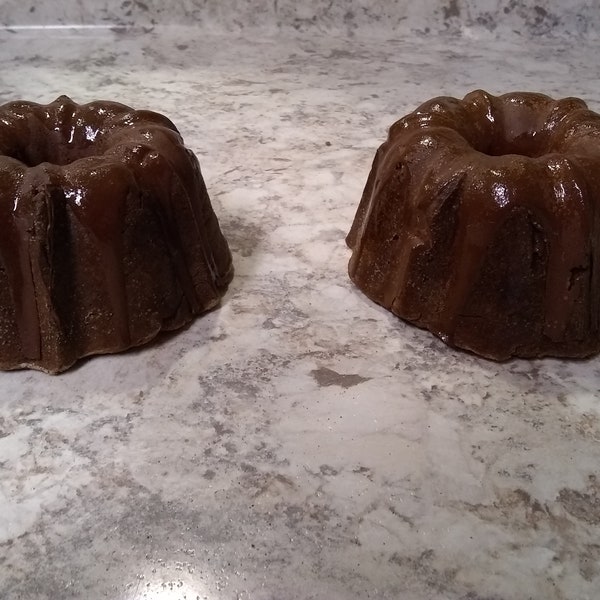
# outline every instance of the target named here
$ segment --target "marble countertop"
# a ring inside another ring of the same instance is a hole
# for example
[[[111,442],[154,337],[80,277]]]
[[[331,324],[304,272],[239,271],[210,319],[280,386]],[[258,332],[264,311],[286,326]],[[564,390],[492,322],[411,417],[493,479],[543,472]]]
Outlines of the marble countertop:
[[[64,92],[80,102],[102,97],[164,112],[176,123],[199,158],[213,203],[234,255],[236,276],[221,306],[184,331],[136,352],[90,359],[58,378],[27,371],[0,374],[0,595],[4,600],[59,599],[175,600],[360,599],[453,600],[596,599],[600,585],[600,358],[579,362],[515,360],[501,365],[451,350],[429,334],[407,325],[373,304],[351,285],[345,270],[350,253],[344,244],[375,150],[392,122],[422,101],[439,94],[461,95],[478,87],[494,93],[524,89],[581,97],[600,110],[598,46],[593,40],[408,34],[389,38],[302,31],[213,33],[176,25],[143,29],[8,29],[0,32],[0,102],[20,98],[48,102]]]

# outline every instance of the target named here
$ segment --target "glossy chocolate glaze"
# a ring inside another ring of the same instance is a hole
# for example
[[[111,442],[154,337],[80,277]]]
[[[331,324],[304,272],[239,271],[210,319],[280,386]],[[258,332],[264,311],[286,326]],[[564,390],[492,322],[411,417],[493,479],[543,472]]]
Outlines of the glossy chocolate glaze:
[[[0,296],[0,367],[8,369],[26,366],[52,372],[64,370],[79,358],[90,354],[119,351],[148,341],[161,330],[184,326],[196,315],[216,305],[232,277],[231,254],[214,215],[195,155],[184,147],[177,129],[166,117],[150,111],[137,111],[116,102],[94,102],[79,106],[64,95],[48,105],[17,101],[0,106],[0,214],[5,235],[0,236],[1,284],[5,289]]]
[[[461,100],[444,96],[428,101],[392,126],[387,140],[378,150],[347,242],[353,251],[349,266],[350,276],[364,293],[399,316],[429,330],[449,344],[494,359],[545,356],[584,357],[600,350],[599,318],[600,306],[600,115],[590,111],[582,100],[575,98],[555,100],[538,93],[512,93],[497,97],[476,90]]]

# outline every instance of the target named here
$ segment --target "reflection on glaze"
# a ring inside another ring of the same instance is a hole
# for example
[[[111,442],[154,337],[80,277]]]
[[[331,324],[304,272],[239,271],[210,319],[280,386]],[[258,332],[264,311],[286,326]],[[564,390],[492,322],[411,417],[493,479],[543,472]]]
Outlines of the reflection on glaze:
[[[509,203],[509,192],[507,187],[504,183],[500,182],[501,183],[494,183],[492,186],[492,195],[494,198],[496,204],[501,208],[506,207]]]
[[[100,130],[99,128],[93,128],[92,126],[88,125],[84,125],[86,139],[91,142],[94,142],[96,137],[98,134]]]
[[[65,198],[69,201],[74,202],[76,206],[81,207],[84,191],[80,188],[74,190],[64,190]]]

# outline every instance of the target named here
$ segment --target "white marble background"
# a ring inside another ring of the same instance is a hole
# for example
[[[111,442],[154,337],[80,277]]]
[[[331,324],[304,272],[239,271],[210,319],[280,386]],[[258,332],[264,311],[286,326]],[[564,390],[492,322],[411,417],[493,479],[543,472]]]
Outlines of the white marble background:
[[[276,28],[284,29],[334,31],[351,35],[358,32],[386,30],[390,32],[419,33],[451,32],[485,36],[513,34],[531,36],[583,35],[596,38],[600,29],[600,4],[597,0],[374,0],[367,2],[360,0],[343,0],[335,3],[330,0],[148,0],[60,0],[56,1],[4,0],[0,4],[0,23],[7,27],[60,25],[127,26],[146,27],[165,24],[196,25],[204,29],[234,31],[250,27],[270,31]]]
[[[500,365],[450,350],[426,332],[409,327],[365,299],[350,283],[345,272],[349,253],[344,243],[374,152],[390,123],[422,101],[437,94],[461,95],[479,86],[495,93],[526,88],[559,96],[576,94],[600,110],[598,42],[556,30],[553,35],[483,36],[434,35],[425,33],[417,7],[405,37],[370,27],[366,13],[355,12],[360,25],[353,33],[332,31],[326,14],[314,12],[321,3],[278,3],[266,14],[320,14],[316,24],[294,32],[285,27],[257,36],[255,27],[219,33],[197,25],[126,29],[10,29],[0,33],[0,101],[24,98],[46,102],[65,92],[81,102],[102,96],[165,112],[178,124],[189,146],[198,154],[215,207],[234,254],[236,276],[221,306],[184,331],[136,352],[91,359],[58,378],[30,372],[0,373],[0,597],[4,600],[109,599],[126,600],[332,599],[469,600],[596,600],[600,584],[600,361],[515,361]],[[4,23],[32,23],[45,9],[4,2],[0,8]],[[138,19],[140,2],[130,16],[102,2],[109,15]],[[235,18],[260,19],[241,1]],[[74,14],[54,3],[56,22]],[[81,8],[76,17],[83,23],[93,14]],[[571,3],[587,15],[592,5]]]

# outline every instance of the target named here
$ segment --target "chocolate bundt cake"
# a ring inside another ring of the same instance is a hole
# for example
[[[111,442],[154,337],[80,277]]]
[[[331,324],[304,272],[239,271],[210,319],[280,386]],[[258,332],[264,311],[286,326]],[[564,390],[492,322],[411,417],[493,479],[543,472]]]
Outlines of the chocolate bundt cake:
[[[231,256],[210,203],[196,157],[183,144],[180,134],[170,120],[159,114],[111,102],[94,102],[80,106],[64,95],[47,106],[24,101],[0,105],[0,216],[4,233],[0,238],[0,369],[29,367],[55,373],[64,370],[85,355],[120,351],[147,342],[163,330],[177,329],[217,304],[232,276]]]
[[[367,296],[405,320],[427,329],[449,344],[495,360],[517,357],[584,357],[600,351],[600,115],[590,111],[582,100],[575,98],[556,100],[537,93],[512,93],[496,97],[478,90],[461,99],[441,97],[428,101],[390,127],[388,139],[378,150],[347,242],[353,251],[349,266],[350,277]]]

